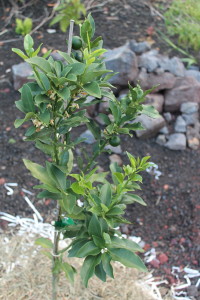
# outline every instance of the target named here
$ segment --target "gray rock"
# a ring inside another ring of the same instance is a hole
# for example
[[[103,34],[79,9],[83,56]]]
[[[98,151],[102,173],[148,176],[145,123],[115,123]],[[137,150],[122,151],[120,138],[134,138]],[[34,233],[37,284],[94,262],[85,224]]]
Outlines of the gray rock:
[[[137,58],[135,54],[129,49],[129,45],[125,44],[124,46],[116,48],[112,50],[108,50],[104,55],[105,59],[105,63],[107,68],[119,73],[114,76],[110,79],[111,84],[122,85],[127,85],[127,82],[130,81],[132,82],[136,77],[138,73],[138,67]]]
[[[188,147],[192,149],[197,150],[199,148],[200,142],[200,125],[199,123],[197,124],[193,127],[189,126],[187,127],[187,131],[186,135],[187,139]]]
[[[161,67],[157,68],[154,72],[155,74],[160,75],[164,73],[166,71],[162,68]]]
[[[186,132],[186,123],[182,116],[178,116],[175,123],[175,127],[174,128],[176,132]]]
[[[152,88],[152,86],[159,86],[155,88],[154,92],[161,91],[159,90],[172,89],[174,86],[176,81],[176,77],[172,74],[168,72],[165,72],[159,75],[157,75],[153,73],[147,73],[146,69],[143,68],[140,72],[135,81],[134,82],[136,85],[139,81],[139,83],[144,90]]]
[[[188,77],[193,77],[198,81],[200,82],[200,72],[196,70],[186,70],[185,72],[185,76]]]
[[[92,105],[86,107],[87,112],[89,116],[94,116],[96,111],[96,104],[92,104]],[[91,96],[88,96],[85,103],[91,103],[95,98]]]
[[[123,162],[120,156],[116,154],[113,154],[109,156],[109,159],[111,163],[115,163],[116,162],[120,167],[123,163]]]
[[[199,71],[200,70],[198,66],[192,65],[188,67],[188,70],[194,70]]]
[[[111,150],[110,151],[116,154],[121,154],[122,152],[121,146],[120,145],[116,147],[110,146],[112,145],[108,145],[104,148],[107,150]]]
[[[159,118],[153,119],[145,115],[142,115],[138,117],[133,121],[136,122],[141,122],[145,129],[146,130],[137,130],[136,132],[136,136],[139,138],[149,138],[155,136],[159,131],[165,124],[165,121],[163,117],[161,115]]]
[[[151,49],[151,47],[149,43],[145,41],[143,42],[137,42],[134,40],[130,40],[129,42],[129,46],[131,50],[137,54],[141,54]]]
[[[200,144],[200,140],[198,138],[194,137],[193,138],[189,138],[187,139],[188,147],[194,150],[197,150],[198,149]]]
[[[185,76],[185,69],[184,65],[181,60],[177,57],[170,58],[165,56],[160,55],[159,58],[160,58],[158,63],[160,67],[166,71],[168,71],[174,75],[176,76],[183,77]]]
[[[156,143],[160,145],[165,145],[166,141],[167,143],[166,136],[163,134],[159,134],[156,139]]]
[[[80,138],[84,138],[87,140],[83,141],[88,144],[93,144],[95,141],[95,139],[93,135],[90,131],[91,130],[87,130],[81,134],[80,137]]]
[[[139,58],[139,67],[144,68],[149,72],[152,72],[156,70],[159,66],[159,58],[157,57],[158,53],[158,51],[156,50],[152,50],[142,54]]]
[[[186,77],[182,78],[177,78],[175,84],[173,88],[165,92],[165,110],[169,112],[179,111],[180,109],[181,104],[187,102],[193,102],[200,103],[200,83],[195,79],[191,77]]]
[[[31,66],[26,62],[21,62],[23,63],[17,64],[12,66],[12,72],[14,85],[14,89],[17,90],[21,88],[23,84],[34,80],[32,79],[27,79],[34,74],[33,73]]]
[[[196,113],[190,114],[182,114],[182,116],[186,123],[186,125],[193,125],[199,121],[199,116],[197,111]]]
[[[169,140],[168,141],[165,145],[165,147],[166,147],[172,150],[185,150],[186,148],[186,138],[185,134],[181,133],[174,133],[169,136]]]
[[[169,112],[167,112],[163,114],[164,117],[167,122],[170,123],[172,120],[172,114]]]
[[[148,104],[154,106],[159,113],[161,113],[163,111],[164,97],[162,94],[148,94],[146,97],[145,105],[146,104]]]
[[[165,126],[159,130],[159,133],[163,133],[161,134],[168,135],[169,133],[169,131],[167,126]]]
[[[182,113],[189,114],[193,113],[198,112],[199,108],[199,104],[197,103],[191,102],[187,102],[182,104],[181,105],[180,110]]]

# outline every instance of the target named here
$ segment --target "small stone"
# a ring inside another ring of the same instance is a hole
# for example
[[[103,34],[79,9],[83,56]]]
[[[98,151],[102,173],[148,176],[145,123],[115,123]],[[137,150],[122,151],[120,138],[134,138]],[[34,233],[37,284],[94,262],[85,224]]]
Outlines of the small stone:
[[[160,145],[163,145],[167,142],[166,137],[164,134],[159,134],[156,139],[156,143]]]
[[[146,96],[146,99],[145,104],[151,105],[155,107],[155,108],[160,114],[163,110],[164,98],[162,94],[150,94]]]
[[[163,264],[167,262],[168,261],[168,257],[165,253],[161,253],[158,257],[158,259],[161,265],[162,264]]]
[[[95,139],[93,135],[90,131],[91,130],[87,130],[81,134],[80,137],[80,138],[84,138],[87,140],[83,141],[88,144],[93,144],[95,141]]]
[[[56,33],[56,29],[47,29],[47,32],[50,34]]]
[[[156,70],[159,65],[159,63],[158,65],[159,60],[157,56],[158,52],[157,50],[152,50],[142,54],[139,58],[139,67],[144,68],[149,72],[152,72]]]
[[[199,148],[200,142],[198,138],[194,137],[193,138],[189,138],[187,141],[188,143],[188,147],[194,150],[197,150]]]
[[[159,132],[160,133],[165,134],[163,135],[168,135],[169,133],[168,127],[166,126],[165,126],[161,128]]]
[[[167,112],[163,114],[164,117],[167,122],[170,123],[172,120],[172,114],[169,112]]]
[[[176,132],[186,132],[186,123],[182,116],[178,116],[175,123],[175,127],[174,128]]]
[[[169,136],[169,140],[168,141],[165,145],[165,147],[166,147],[172,150],[185,150],[186,148],[186,136],[182,133],[174,133]]]
[[[116,154],[121,154],[122,152],[121,146],[120,145],[116,147],[110,146],[112,145],[108,145],[104,148],[107,150],[111,150],[110,151]]]
[[[159,131],[165,124],[165,121],[163,117],[161,115],[159,118],[153,119],[145,115],[141,115],[135,119],[135,122],[141,122],[145,130],[137,130],[136,132],[136,136],[139,138],[149,138],[155,136]]]
[[[138,67],[137,58],[134,52],[131,51],[127,42],[125,45],[120,47],[109,50],[104,54],[105,59],[105,63],[107,68],[119,73],[115,75],[109,80],[111,84],[120,85],[127,85],[128,80],[129,81],[133,81],[136,77],[138,73]]]
[[[160,264],[160,261],[157,259],[152,259],[154,260],[150,261],[150,265],[154,268],[159,268]]]
[[[130,40],[129,42],[129,46],[131,50],[137,54],[141,54],[151,49],[151,47],[149,43],[145,41],[143,42],[137,42],[134,40]]]
[[[200,82],[200,72],[196,70],[186,70],[185,72],[185,76],[188,77],[193,77],[198,81]]]
[[[24,84],[28,82],[33,81],[33,79],[30,80],[29,77],[33,75],[33,71],[30,65],[26,62],[21,62],[23,63],[17,64],[12,66],[12,72],[14,84],[14,89],[16,90],[20,89],[23,85]]]
[[[199,120],[199,116],[197,111],[196,113],[190,114],[182,114],[182,116],[186,123],[186,125],[195,125],[195,122],[196,124]]]
[[[181,112],[187,114],[189,114],[193,113],[198,112],[199,108],[199,104],[198,103],[190,102],[184,102],[186,103],[182,103],[180,109]]]
[[[111,162],[111,163],[115,163],[116,162],[120,167],[123,163],[123,162],[120,156],[116,154],[113,154],[109,156],[109,158]]]

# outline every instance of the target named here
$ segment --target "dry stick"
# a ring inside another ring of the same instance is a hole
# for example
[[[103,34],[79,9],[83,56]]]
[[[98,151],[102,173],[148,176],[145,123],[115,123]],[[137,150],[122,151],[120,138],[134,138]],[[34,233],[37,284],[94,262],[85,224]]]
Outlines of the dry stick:
[[[53,261],[52,272],[54,271],[54,268],[58,259],[59,255],[59,245],[60,233],[57,231],[55,231],[54,234],[54,238],[53,255]],[[59,277],[59,274],[57,273],[52,273],[52,296],[52,300],[56,300],[57,298],[57,289]],[[71,20],[70,23],[69,37],[68,46],[68,55],[72,54],[71,53],[72,45],[72,41],[74,24],[74,20]],[[57,220],[60,220],[61,214],[61,209],[58,204],[58,215]],[[62,143],[64,143],[65,138],[63,134],[61,141],[62,139]]]

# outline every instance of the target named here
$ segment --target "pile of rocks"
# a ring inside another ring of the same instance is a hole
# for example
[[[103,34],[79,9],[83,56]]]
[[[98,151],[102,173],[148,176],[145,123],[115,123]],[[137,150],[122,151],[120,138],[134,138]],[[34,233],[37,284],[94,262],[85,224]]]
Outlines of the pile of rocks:
[[[107,68],[119,73],[112,77],[110,81],[113,85],[118,86],[119,99],[127,93],[127,81],[135,85],[139,83],[144,90],[149,89],[153,86],[157,86],[152,94],[147,96],[147,103],[153,105],[160,113],[160,118],[156,119],[151,119],[146,116],[140,116],[137,121],[141,121],[146,129],[141,131],[136,132],[137,138],[147,138],[157,136],[156,142],[173,150],[183,150],[188,146],[193,149],[197,149],[200,143],[199,132],[199,114],[198,112],[200,100],[200,72],[198,67],[193,66],[190,70],[185,69],[184,65],[178,57],[169,58],[168,56],[162,55],[156,50],[151,48],[147,42],[141,42],[137,43],[134,39],[124,45],[115,49],[109,50],[105,53],[105,61]],[[32,75],[32,71],[27,63],[21,63],[12,67],[13,76],[15,89],[19,89],[22,85]],[[100,108],[104,113],[108,106],[105,98],[104,102]],[[59,60],[59,57],[54,58]]]

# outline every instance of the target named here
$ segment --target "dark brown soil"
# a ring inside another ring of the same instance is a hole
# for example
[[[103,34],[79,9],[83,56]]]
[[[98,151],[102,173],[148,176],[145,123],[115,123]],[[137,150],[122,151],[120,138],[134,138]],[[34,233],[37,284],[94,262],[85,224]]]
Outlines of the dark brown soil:
[[[127,212],[128,217],[134,224],[130,226],[121,228],[125,233],[142,237],[146,244],[146,250],[155,247],[158,253],[165,253],[168,257],[168,262],[159,268],[158,274],[164,273],[168,274],[172,265],[196,268],[200,267],[200,202],[199,198],[200,192],[200,177],[199,158],[200,150],[172,151],[157,145],[153,139],[142,141],[135,138],[122,138],[122,147],[123,151],[127,150],[137,156],[151,155],[151,160],[157,164],[163,175],[156,181],[152,175],[145,173],[142,195],[148,206],[144,207],[137,205],[130,206]],[[34,192],[31,187],[37,183],[25,168],[22,162],[22,158],[30,159],[36,162],[43,162],[44,156],[30,143],[23,143],[24,127],[16,130],[13,126],[14,121],[21,113],[15,108],[14,101],[18,100],[19,94],[13,89],[10,69],[12,65],[22,61],[11,50],[12,46],[22,48],[22,40],[10,43],[4,42],[0,48],[0,65],[1,69],[0,80],[0,120],[1,124],[0,141],[0,157],[1,161],[0,172],[0,183],[7,182],[17,182],[19,186],[15,188],[13,196],[7,196],[5,188],[1,184],[0,197],[0,211],[22,216],[31,216],[32,212],[23,199],[22,187]],[[114,0],[104,6],[103,11],[93,13],[96,23],[97,33],[102,35],[105,41],[105,46],[111,48],[122,45],[128,39],[142,40],[148,37],[148,33],[153,28],[163,30],[163,21],[157,16],[151,16],[149,8],[142,0]],[[65,44],[66,34],[60,33],[58,29],[56,34],[49,34],[45,31],[49,27],[46,25],[33,35],[38,45],[41,37],[45,48],[66,49]],[[34,196],[30,196],[32,201],[44,217],[46,221],[50,221],[54,211],[55,203],[51,201],[36,200]],[[54,1],[34,1],[38,3],[27,10],[27,14],[35,18],[42,14],[38,12],[37,6]],[[1,36],[1,40],[17,38],[12,27],[12,21],[8,28],[9,32]],[[108,155],[104,154],[99,163],[106,171],[109,160]],[[155,34],[149,36],[156,41],[154,46],[163,49],[163,45],[157,38]],[[1,29],[5,21],[2,17],[5,13],[8,17],[9,12],[4,12],[3,7],[0,8]],[[5,222],[0,221],[1,228],[6,228]],[[126,162],[126,155],[122,153],[122,158]],[[165,48],[165,52],[170,52],[170,48]],[[79,130],[84,131],[84,127]]]

